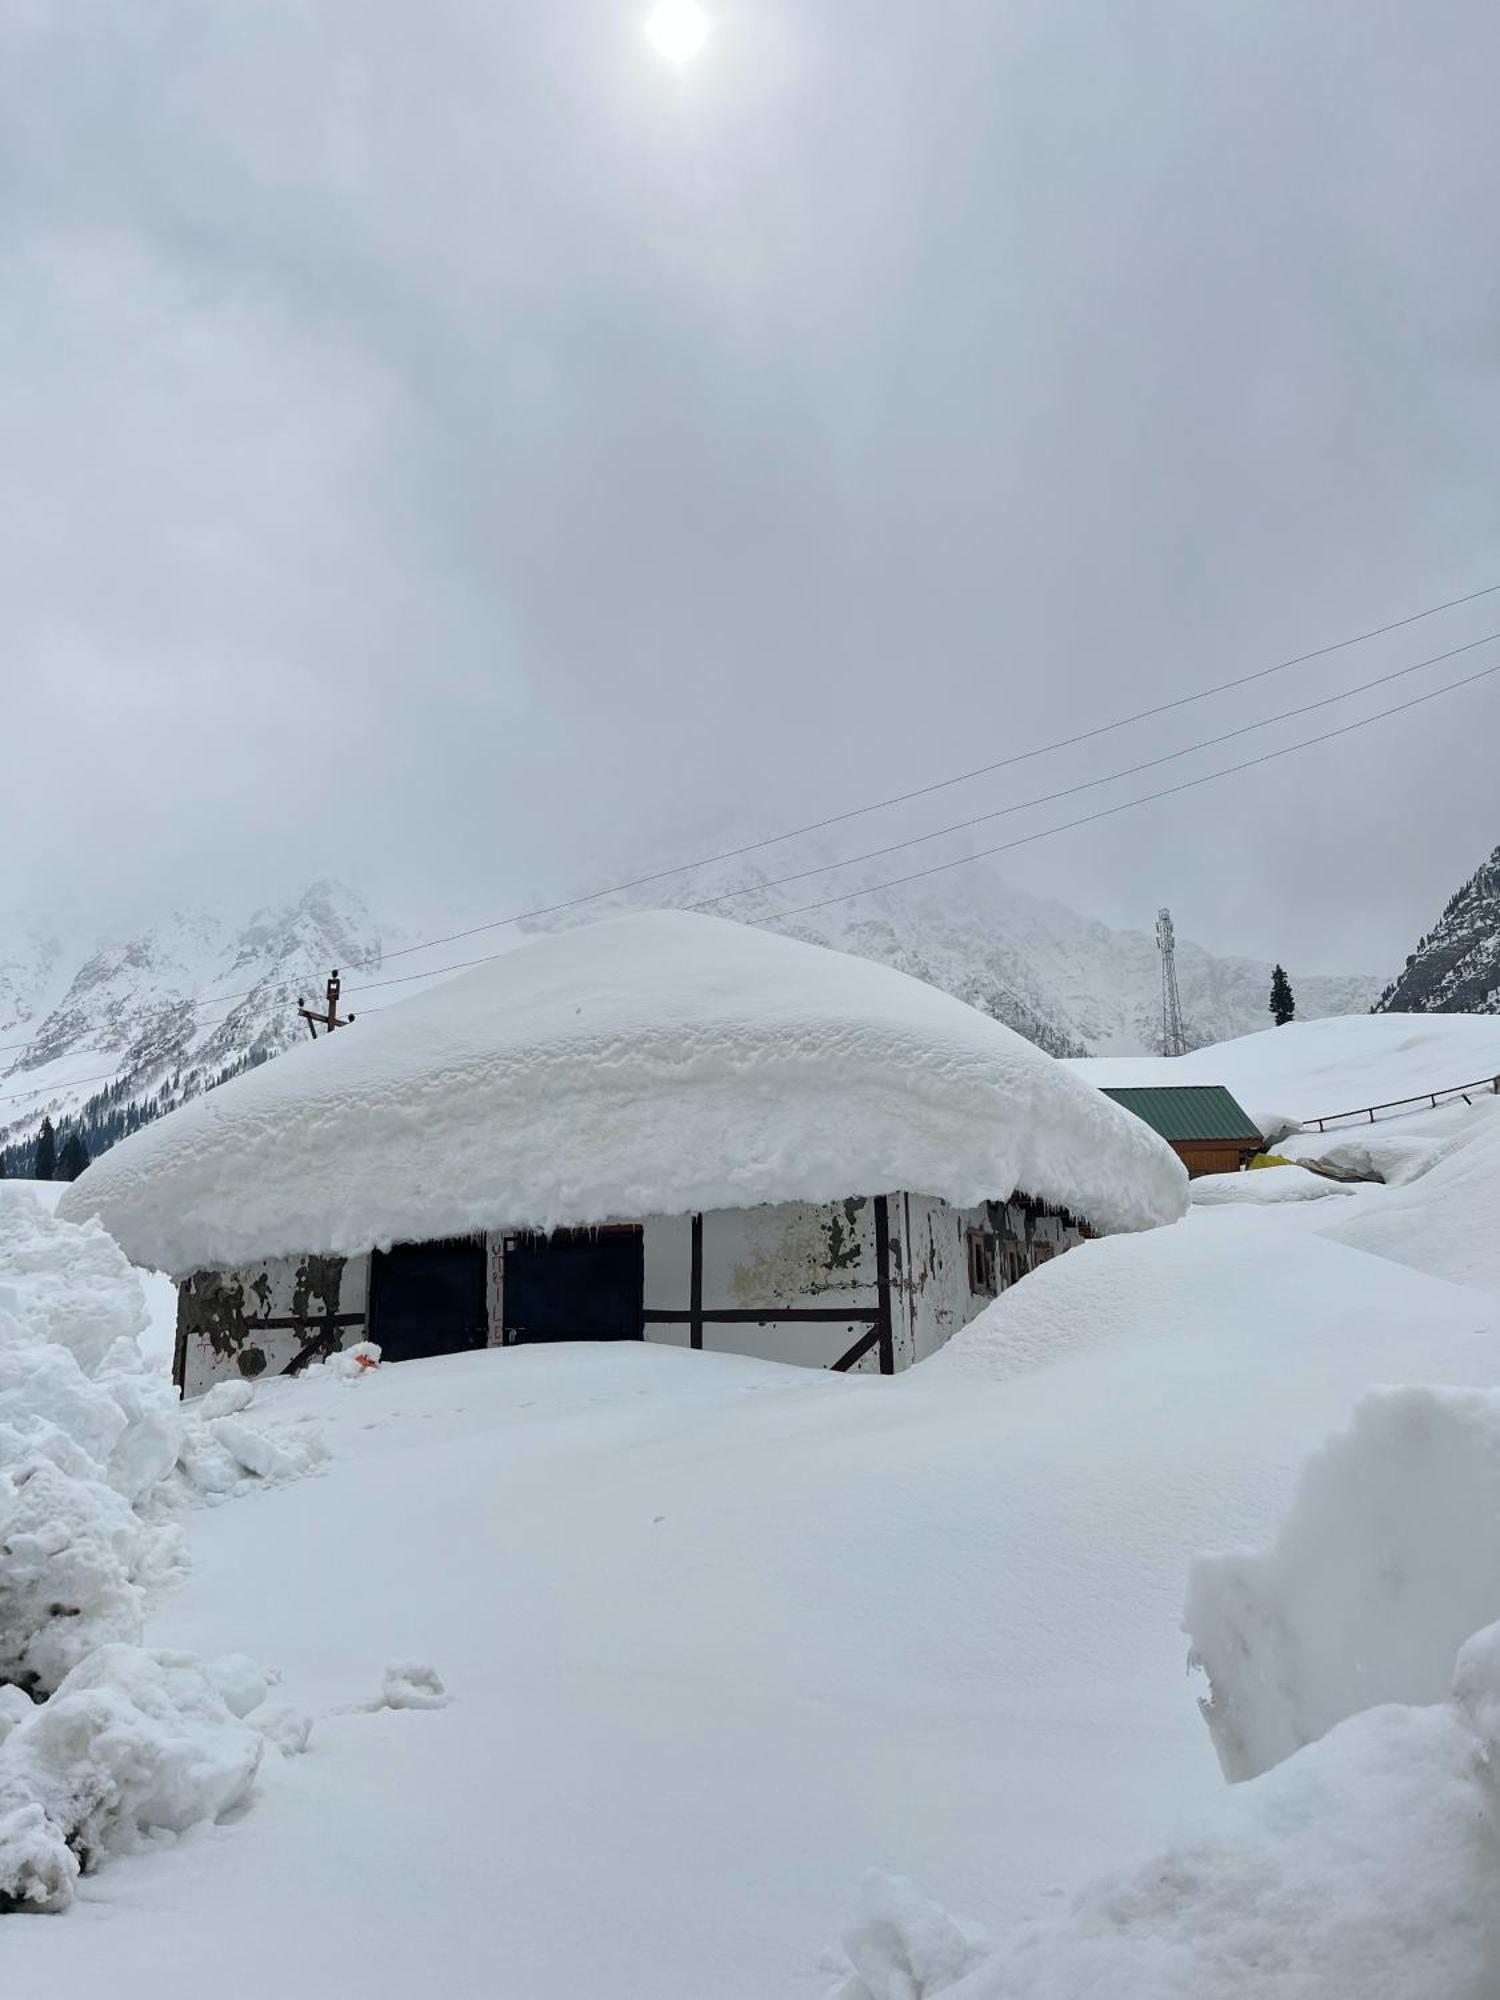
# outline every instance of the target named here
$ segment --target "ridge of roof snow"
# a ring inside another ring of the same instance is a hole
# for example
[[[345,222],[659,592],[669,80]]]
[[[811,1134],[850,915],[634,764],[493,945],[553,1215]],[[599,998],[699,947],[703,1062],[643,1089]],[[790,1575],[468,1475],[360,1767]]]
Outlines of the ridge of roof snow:
[[[499,1227],[547,1229],[700,1210],[907,1190],[966,1206],[1021,1190],[1113,1231],[1173,1221],[1186,1211],[1186,1175],[1170,1149],[1138,1120],[997,1021],[909,975],[842,953],[705,915],[654,911],[536,937],[486,965],[235,1078],[110,1149],[66,1192],[59,1212],[74,1221],[97,1215],[134,1262],[180,1274],[280,1255],[340,1253]]]

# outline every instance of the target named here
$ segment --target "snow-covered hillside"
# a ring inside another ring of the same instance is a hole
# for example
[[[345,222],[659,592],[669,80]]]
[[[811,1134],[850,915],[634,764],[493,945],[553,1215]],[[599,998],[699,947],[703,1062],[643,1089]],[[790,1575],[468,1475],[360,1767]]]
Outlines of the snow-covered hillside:
[[[413,991],[447,964],[506,947],[519,933],[504,930],[383,965],[393,933],[344,885],[320,881],[292,904],[239,918],[197,910],[176,912],[129,936],[67,949],[16,927],[0,936],[0,1147],[30,1135],[43,1117],[85,1116],[99,1138],[113,1140],[142,1120],[303,1037],[295,996],[320,999],[329,968],[343,971],[349,1005],[368,1011]],[[1055,1054],[1152,1048],[1159,1021],[1159,960],[1150,931],[1118,931],[1016,888],[983,861],[954,874],[775,923],[775,928],[901,969],[963,999]],[[807,884],[767,887],[781,871],[770,859],[727,863],[566,912],[556,923],[593,921],[623,908],[704,906],[719,915],[759,924],[818,894],[881,878],[874,870],[841,870]],[[1185,1014],[1195,1040],[1218,1040],[1256,1028],[1264,1018],[1271,966],[1257,960],[1220,958],[1182,941],[1178,964]],[[1295,984],[1304,1016],[1362,1011],[1375,996],[1375,978],[1299,975]],[[360,995],[382,973],[411,982]]]
[[[1319,1512],[1296,1475],[1377,1384],[1500,1385],[1500,1293],[1488,1268],[1415,1269],[1397,1221],[1427,1180],[1460,1242],[1491,1233],[1500,1180],[1493,1101],[1449,1108],[1424,1149],[1402,1141],[1403,1188],[1335,1186],[1309,1201],[1246,1200],[1298,1167],[1239,1176],[1177,1226],[1083,1245],[1021,1281],[934,1360],[899,1378],[859,1380],[639,1345],[519,1349],[264,1384],[255,1409],[282,1436],[321,1432],[331,1453],[321,1476],[186,1516],[192,1575],[151,1608],[150,1646],[265,1661],[315,1720],[308,1756],[267,1756],[247,1812],[108,1863],[59,1924],[0,1919],[17,1990],[155,1995],[167,1964],[229,1963],[243,2000],[349,1991],[394,2000],[441,1972],[449,1991],[620,2000],[914,2000],[1197,2000],[1483,2000],[1495,1990],[1481,1914],[1500,1894],[1484,1833],[1487,1656],[1469,1649],[1455,1702],[1430,1662],[1453,1635],[1434,1627],[1425,1677],[1396,1691],[1419,1708],[1362,1712],[1356,1673],[1318,1683],[1319,1654],[1293,1658],[1267,1687],[1285,1701],[1295,1755],[1229,1794],[1184,1666],[1183,1597],[1200,1556],[1277,1544],[1287,1514],[1310,1522],[1285,1603],[1317,1606],[1316,1562],[1338,1563],[1398,1609],[1409,1600],[1361,1511],[1377,1495],[1426,1567],[1414,1603],[1454,1620],[1420,1537],[1485,1494],[1459,1474],[1414,1500],[1456,1404],[1408,1399],[1395,1433],[1361,1416],[1344,1485]],[[1281,1557],[1236,1626],[1236,1598],[1197,1588],[1193,1628],[1223,1701],[1258,1701],[1254,1661],[1236,1681],[1234,1633],[1275,1630]],[[388,1667],[435,1666],[452,1701],[419,1709],[383,1700]],[[1399,1096],[1409,1050],[1364,1057],[1363,1090]],[[1464,1617],[1500,1618],[1500,1581],[1471,1564]],[[870,1867],[912,1877],[990,1940],[887,1881],[856,1891]],[[1277,1096],[1298,1081],[1260,1065]],[[1297,1038],[1267,1038],[1294,1068]]]
[[[1085,1059],[1069,1065],[1100,1088],[1166,1084],[1220,1084],[1227,1087],[1264,1133],[1274,1135],[1302,1122],[1500,1077],[1500,1021],[1493,1016],[1435,1015],[1365,1015],[1289,1023],[1171,1059],[1116,1057]]]

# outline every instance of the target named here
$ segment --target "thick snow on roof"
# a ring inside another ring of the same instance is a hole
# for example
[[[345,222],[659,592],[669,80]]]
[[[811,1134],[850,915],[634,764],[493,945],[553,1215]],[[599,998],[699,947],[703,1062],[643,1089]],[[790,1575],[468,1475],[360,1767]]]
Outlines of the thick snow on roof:
[[[884,966],[705,916],[658,911],[534,940],[489,965],[235,1079],[108,1152],[67,1193],[63,1214],[100,1217],[135,1262],[179,1273],[279,1254],[341,1252],[489,1227],[555,1227],[713,1208],[904,1189],[968,1204],[1021,1189],[1114,1231],[1174,1221],[1187,1205],[1182,1169],[1167,1147],[1135,1119],[1002,1025],[949,996]]]

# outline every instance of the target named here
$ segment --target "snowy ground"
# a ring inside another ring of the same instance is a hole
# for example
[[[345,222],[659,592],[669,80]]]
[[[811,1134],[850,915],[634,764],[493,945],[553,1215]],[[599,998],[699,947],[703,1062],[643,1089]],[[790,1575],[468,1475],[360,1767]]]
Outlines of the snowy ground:
[[[163,1965],[218,1969],[247,2000],[325,1995],[524,1994],[531,2000],[799,2000],[839,1983],[825,1949],[845,1928],[867,1868],[898,1870],[1002,1941],[972,1999],[1275,1995],[1278,2000],[1468,2000],[1457,1869],[1419,1876],[1394,1849],[1370,1859],[1338,1812],[1355,1798],[1393,1839],[1413,1812],[1433,1853],[1476,1820],[1462,1729],[1441,1706],[1426,1720],[1356,1721],[1271,1774],[1228,1794],[1185,1667],[1184,1591],[1199,1555],[1274,1544],[1306,1461],[1374,1384],[1500,1384],[1500,1271],[1462,1247],[1494,1236],[1500,1120],[1479,1106],[1377,1142],[1399,1148],[1404,1183],[1293,1201],[1264,1194],[1294,1167],[1244,1177],[1173,1228],[1087,1245],[1031,1276],[930,1364],[887,1383],[648,1347],[523,1349],[266,1386],[256,1410],[284,1436],[319,1430],[332,1452],[319,1475],[188,1516],[193,1572],[155,1607],[150,1644],[268,1661],[317,1722],[307,1756],[268,1764],[248,1812],[87,1877],[65,1918],[0,1921],[15,1990],[132,2000],[163,1991]],[[1298,1926],[1319,1926],[1358,1881],[1361,1943],[1339,1957],[1350,1983],[1297,1983]],[[372,1708],[390,1661],[431,1662],[453,1698],[433,1709]],[[1416,1873],[1426,1900],[1397,1910],[1427,1983],[1401,1985],[1391,1941],[1370,1921]],[[845,1985],[843,1991],[912,2000],[952,1984]],[[1097,1871],[1138,1865],[1123,1887],[1070,1898]],[[1298,1903],[1275,1886],[1289,1859],[1313,1887]]]

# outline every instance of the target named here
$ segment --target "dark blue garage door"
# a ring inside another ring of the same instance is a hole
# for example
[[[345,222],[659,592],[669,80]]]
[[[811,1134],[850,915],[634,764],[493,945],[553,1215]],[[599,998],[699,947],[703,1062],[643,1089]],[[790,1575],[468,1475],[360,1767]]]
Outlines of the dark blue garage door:
[[[374,1255],[371,1272],[370,1337],[380,1346],[384,1360],[394,1361],[429,1357],[483,1347],[487,1344],[486,1255],[482,1239],[400,1245]]]
[[[642,1339],[643,1335],[643,1242],[640,1227],[619,1227],[592,1231],[559,1231],[550,1236],[521,1235],[506,1240],[503,1276],[504,1325],[506,1342],[527,1342]]]

